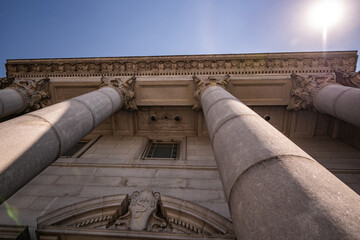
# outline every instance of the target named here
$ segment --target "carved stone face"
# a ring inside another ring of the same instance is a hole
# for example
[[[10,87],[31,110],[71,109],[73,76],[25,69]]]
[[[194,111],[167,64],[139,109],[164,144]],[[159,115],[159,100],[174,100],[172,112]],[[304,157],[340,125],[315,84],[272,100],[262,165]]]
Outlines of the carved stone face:
[[[148,191],[144,191],[140,193],[138,192],[134,192],[131,197],[131,202],[129,208],[130,211],[132,215],[130,223],[130,229],[135,230],[144,230],[146,229],[149,218],[156,210],[157,205],[158,201],[158,195],[157,193],[153,194],[152,192]]]

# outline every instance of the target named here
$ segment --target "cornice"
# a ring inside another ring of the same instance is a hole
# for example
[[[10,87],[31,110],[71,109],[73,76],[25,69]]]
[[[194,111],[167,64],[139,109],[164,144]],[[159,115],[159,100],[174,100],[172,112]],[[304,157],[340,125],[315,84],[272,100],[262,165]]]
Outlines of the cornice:
[[[355,71],[358,56],[356,51],[342,51],[337,52],[308,52],[286,53],[250,54],[199,55],[169,56],[132,57],[79,58],[47,59],[40,59],[6,60],[7,77],[78,77],[101,76],[129,76],[136,75],[140,76],[155,75],[187,75],[242,74],[278,74],[301,73],[319,73],[332,72],[336,70],[349,71]]]

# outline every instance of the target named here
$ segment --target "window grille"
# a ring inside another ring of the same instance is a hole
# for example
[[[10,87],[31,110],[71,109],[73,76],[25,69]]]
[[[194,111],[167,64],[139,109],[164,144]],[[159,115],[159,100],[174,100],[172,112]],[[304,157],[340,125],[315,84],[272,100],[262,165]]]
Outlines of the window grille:
[[[179,142],[158,142],[150,141],[145,153],[143,159],[170,159],[174,160],[178,159],[179,151]]]

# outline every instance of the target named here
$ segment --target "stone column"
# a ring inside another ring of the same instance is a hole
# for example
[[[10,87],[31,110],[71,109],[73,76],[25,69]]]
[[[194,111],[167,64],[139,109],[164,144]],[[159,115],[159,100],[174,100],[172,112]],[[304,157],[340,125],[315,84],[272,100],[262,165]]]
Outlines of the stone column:
[[[237,239],[360,239],[360,197],[353,191],[257,114],[225,90],[229,77],[220,80],[213,79],[205,80],[193,77],[199,88],[198,92],[205,118],[216,161],[218,166],[224,189],[229,205]]]
[[[121,81],[120,79],[110,80],[103,78],[100,89],[42,109],[38,110],[4,122],[0,124],[0,201],[2,202],[8,198],[79,141],[103,121],[117,111],[124,105],[125,109],[135,108],[133,88],[135,76],[125,81]]]
[[[0,91],[0,119],[10,115],[19,113],[23,112],[27,112],[39,109],[48,105],[50,105],[50,93],[47,91],[45,91],[45,87],[49,79],[47,78],[38,80],[16,81],[10,78],[4,78],[1,85],[5,86],[6,88]],[[13,83],[8,86],[6,86],[11,82]]]
[[[294,87],[291,93],[292,98],[288,107],[289,110],[313,109],[319,111],[319,112],[328,114],[352,124],[360,128],[360,109],[359,105],[360,101],[360,88],[355,88],[356,78],[353,82],[350,77],[347,79],[338,79],[338,73],[336,76],[336,81],[333,74],[329,74],[322,76],[311,75],[307,77],[294,74],[292,74],[293,85]],[[349,85],[349,86],[344,86],[336,83],[338,82]]]

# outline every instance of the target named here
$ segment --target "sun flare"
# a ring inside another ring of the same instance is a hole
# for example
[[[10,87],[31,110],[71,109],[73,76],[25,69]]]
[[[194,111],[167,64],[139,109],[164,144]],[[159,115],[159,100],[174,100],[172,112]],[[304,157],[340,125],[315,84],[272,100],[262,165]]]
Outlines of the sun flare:
[[[309,15],[309,20],[311,25],[319,28],[326,29],[335,25],[340,21],[343,14],[344,7],[341,2],[342,1],[336,0],[320,0],[322,1],[318,1],[310,8]]]

